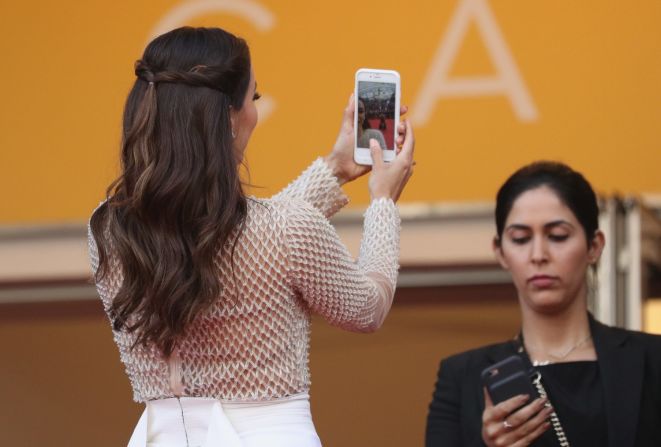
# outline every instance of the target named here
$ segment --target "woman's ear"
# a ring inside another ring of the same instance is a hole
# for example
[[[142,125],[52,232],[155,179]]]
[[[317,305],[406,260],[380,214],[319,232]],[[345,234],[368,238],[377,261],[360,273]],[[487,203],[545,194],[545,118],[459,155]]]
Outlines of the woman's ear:
[[[602,231],[597,230],[593,238],[590,242],[588,253],[588,259],[590,264],[595,264],[599,261],[600,257],[605,245],[605,237]]]
[[[502,249],[502,243],[501,239],[496,235],[493,239],[492,246],[495,256],[502,268],[509,271],[509,266],[504,256]]]

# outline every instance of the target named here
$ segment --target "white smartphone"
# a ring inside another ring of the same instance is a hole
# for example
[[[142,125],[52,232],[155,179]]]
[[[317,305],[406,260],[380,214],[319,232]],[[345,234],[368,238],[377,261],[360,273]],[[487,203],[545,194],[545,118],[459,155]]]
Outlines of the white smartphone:
[[[396,152],[395,148],[400,107],[400,77],[398,72],[391,70],[370,69],[362,68],[355,73],[355,106],[354,129],[355,139],[354,160],[361,165],[373,165],[369,147],[370,138],[376,139],[381,146],[384,161],[388,162],[394,160]]]

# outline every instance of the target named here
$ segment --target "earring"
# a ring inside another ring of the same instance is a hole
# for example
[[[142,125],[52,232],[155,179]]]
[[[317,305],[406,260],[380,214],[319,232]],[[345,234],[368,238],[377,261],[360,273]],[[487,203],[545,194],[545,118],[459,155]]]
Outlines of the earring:
[[[236,138],[236,134],[233,128],[231,128],[231,134],[232,138]]]

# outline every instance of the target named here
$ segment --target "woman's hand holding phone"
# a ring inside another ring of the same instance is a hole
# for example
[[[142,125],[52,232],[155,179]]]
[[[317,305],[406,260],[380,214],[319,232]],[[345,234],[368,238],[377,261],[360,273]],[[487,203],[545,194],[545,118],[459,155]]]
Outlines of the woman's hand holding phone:
[[[413,173],[415,163],[413,157],[415,142],[412,128],[410,122],[407,120],[400,125],[401,131],[398,129],[399,134],[397,139],[399,147],[399,143],[401,139],[401,148],[396,155],[394,161],[386,163],[383,159],[382,149],[374,138],[370,140],[370,150],[373,161],[372,172],[368,184],[372,200],[380,198],[390,198],[396,202],[408,181]]]
[[[372,166],[357,164],[354,159],[355,140],[354,127],[355,99],[353,93],[349,99],[347,106],[344,110],[342,121],[339,133],[331,153],[325,159],[328,165],[338,180],[340,185],[347,183],[360,177],[371,170]],[[403,145],[405,136],[405,126],[403,122],[398,127],[398,135],[396,141],[398,149]],[[408,109],[405,105],[400,108],[400,114],[405,114]]]
[[[543,398],[539,398],[523,406],[530,398],[527,394],[515,396],[494,406],[485,387],[484,391],[485,409],[483,413],[482,432],[482,439],[488,447],[505,446],[520,447],[529,445],[546,431],[550,426],[548,419],[553,411],[552,407],[545,407],[547,400]]]

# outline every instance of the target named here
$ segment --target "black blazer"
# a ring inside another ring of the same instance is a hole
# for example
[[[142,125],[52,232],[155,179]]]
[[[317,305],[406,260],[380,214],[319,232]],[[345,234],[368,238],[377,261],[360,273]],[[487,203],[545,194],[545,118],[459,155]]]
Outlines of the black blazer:
[[[598,322],[590,314],[590,324],[602,382],[608,428],[608,447],[661,447],[661,336],[625,330],[604,325]],[[426,447],[471,447],[484,446],[481,436],[484,399],[480,376],[483,369],[517,352],[518,345],[515,340],[476,349],[455,355],[441,361],[435,391],[429,409],[426,432]]]

